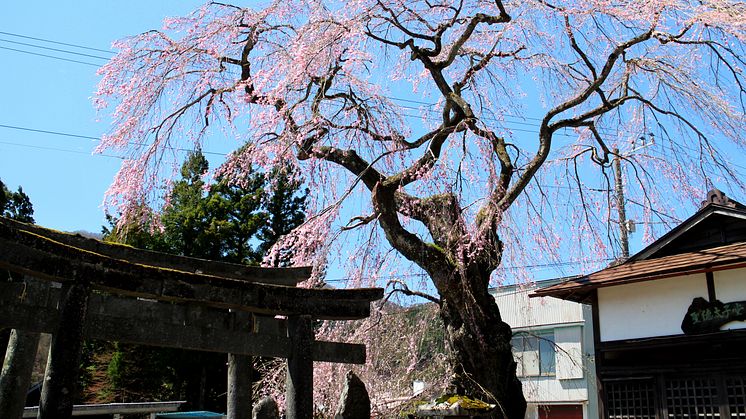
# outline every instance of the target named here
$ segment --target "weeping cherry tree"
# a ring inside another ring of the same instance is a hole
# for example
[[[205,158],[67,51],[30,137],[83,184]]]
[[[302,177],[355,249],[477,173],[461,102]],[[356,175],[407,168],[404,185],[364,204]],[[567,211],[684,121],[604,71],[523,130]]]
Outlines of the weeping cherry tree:
[[[295,263],[322,266],[334,248],[358,249],[350,272],[364,277],[384,276],[395,253],[423,270],[430,283],[421,290],[402,280],[393,287],[404,294],[421,296],[438,304],[450,353],[452,390],[499,404],[498,417],[523,418],[525,404],[510,347],[511,332],[487,288],[511,273],[502,269],[507,260],[558,258],[572,249],[607,253],[613,247],[615,211],[612,164],[616,158],[625,165],[627,195],[638,202],[640,215],[652,220],[716,182],[743,188],[728,158],[743,150],[745,128],[744,45],[746,38],[746,6],[734,0],[530,0],[522,1],[484,0],[281,0],[259,9],[220,3],[207,4],[185,17],[167,19],[162,30],[151,31],[114,43],[118,53],[102,70],[95,105],[112,113],[113,127],[98,150],[118,150],[127,157],[107,194],[108,203],[125,215],[144,199],[155,199],[162,191],[177,147],[196,146],[217,135],[233,139],[236,150],[218,172],[224,176],[248,166],[269,168],[280,162],[296,166],[311,189],[307,221],[275,245],[278,249],[295,246]],[[656,135],[657,144],[639,153],[626,153],[630,140]]]

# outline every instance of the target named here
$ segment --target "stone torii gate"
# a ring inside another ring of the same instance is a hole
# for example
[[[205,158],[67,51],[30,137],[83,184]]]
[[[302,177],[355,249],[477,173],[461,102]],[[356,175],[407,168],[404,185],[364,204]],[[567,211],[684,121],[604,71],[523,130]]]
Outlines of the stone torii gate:
[[[230,419],[249,418],[251,413],[251,387],[248,355],[287,358],[286,414],[288,419],[311,419],[313,412],[313,361],[361,364],[365,362],[365,345],[314,340],[313,319],[352,320],[370,316],[370,303],[383,297],[382,288],[348,289],[308,289],[296,287],[297,283],[310,277],[310,268],[260,268],[157,253],[60,232],[0,217],[0,267],[11,272],[10,280],[0,279],[0,327],[12,327],[18,345],[35,346],[40,332],[54,334],[38,415],[39,419],[65,419],[71,417],[73,389],[76,385],[82,340],[88,338],[229,353],[228,415]],[[30,373],[29,361],[19,354],[8,353],[0,384],[0,417],[12,419],[21,415]]]

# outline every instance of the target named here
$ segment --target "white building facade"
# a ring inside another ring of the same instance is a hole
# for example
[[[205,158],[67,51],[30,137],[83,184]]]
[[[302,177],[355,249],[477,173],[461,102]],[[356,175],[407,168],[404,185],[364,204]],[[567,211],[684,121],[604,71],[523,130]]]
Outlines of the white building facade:
[[[513,341],[514,352],[518,366],[518,375],[522,382],[524,394],[528,403],[526,419],[594,419],[598,417],[594,359],[592,315],[590,306],[551,297],[528,298],[536,288],[551,285],[557,280],[539,282],[534,285],[513,285],[496,288],[492,291],[504,320],[512,327],[514,336]]]
[[[534,295],[559,297],[570,301],[591,303],[594,320],[596,374],[599,378],[600,416],[607,419],[746,419],[746,206],[728,199],[720,191],[712,190],[699,211],[622,264],[537,290]]]

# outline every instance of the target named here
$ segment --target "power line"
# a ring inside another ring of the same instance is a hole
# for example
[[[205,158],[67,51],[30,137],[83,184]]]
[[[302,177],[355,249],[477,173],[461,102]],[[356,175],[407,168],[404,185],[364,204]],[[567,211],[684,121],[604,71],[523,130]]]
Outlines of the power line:
[[[521,132],[533,134],[538,134],[538,131],[524,129],[512,127],[509,124],[516,124],[538,128],[540,124],[525,122],[525,120],[542,121],[542,118],[524,116],[506,113],[503,117],[520,119],[524,121],[503,121],[494,117],[482,116],[480,120],[503,123],[507,129],[516,132]],[[115,54],[114,52],[101,49],[74,44],[55,41],[0,31],[1,34],[46,42],[108,53]],[[435,107],[436,103],[385,95],[381,97],[395,101],[418,104],[430,107]],[[4,47],[0,48],[45,57],[100,67],[100,65],[37,53]],[[420,108],[411,106],[400,105],[402,108],[427,112],[432,113],[440,113],[435,109],[430,109],[424,110]],[[109,58],[78,53],[70,51],[52,49],[60,52],[79,55],[108,60]],[[415,118],[423,118],[428,120],[439,121],[439,118],[419,115],[404,114],[403,116]],[[12,42],[39,48],[45,47],[11,41],[1,40],[0,41]],[[574,135],[563,133],[556,134],[569,138],[574,138]],[[331,89],[334,91],[344,91],[340,89]]]
[[[85,139],[95,140],[100,142],[100,137],[69,133],[57,131],[44,130],[3,124],[0,124],[0,128],[4,128],[31,132]],[[566,189],[570,190],[575,188],[559,185],[539,185],[543,188],[547,188]],[[550,265],[533,265],[535,266],[515,267],[504,267],[509,270],[513,269],[534,268],[544,267]],[[202,151],[203,154],[221,156],[225,156],[228,154],[209,151]],[[57,149],[50,147],[44,148],[53,151],[69,152],[84,153],[75,151],[62,149]],[[33,148],[41,148],[41,146],[35,146],[24,144],[4,142],[9,144]],[[190,152],[191,150],[182,148],[168,147],[168,149],[185,152]],[[598,192],[608,192],[607,190],[594,188],[586,188],[586,190]],[[675,217],[659,212],[659,214],[669,217],[674,220],[680,221]],[[123,159],[123,157],[111,155],[103,155],[101,156]],[[130,142],[128,144],[139,146],[144,145],[140,143]],[[630,199],[626,200],[630,202],[641,206],[643,205]],[[332,281],[347,281],[345,278],[338,280],[329,280]],[[732,163],[735,167],[743,168],[743,167]],[[559,267],[562,265],[557,265],[553,267]],[[412,274],[416,276],[420,274]]]
[[[36,37],[14,33],[0,31],[0,35],[10,36],[33,40],[43,42],[101,52],[112,54],[116,54],[116,52],[82,45],[57,41]],[[432,107],[437,104],[434,102],[426,102],[421,100],[411,99],[389,96],[382,96],[388,99],[401,102],[417,104]],[[72,51],[52,49],[56,51],[73,54],[86,56],[108,60],[109,58],[97,56],[78,53]],[[503,116],[528,120],[532,120],[541,121],[541,118],[531,117],[509,114]],[[6,40],[0,40],[1,41],[40,48],[46,48],[46,47]],[[409,106],[403,106],[401,107],[416,110],[421,110],[421,108]],[[331,89],[335,91],[343,91],[340,89]],[[427,112],[438,112],[435,110],[430,110]]]
[[[539,127],[539,125],[527,122],[519,121],[501,121],[493,117],[483,117],[482,120],[504,123],[506,129],[515,132],[520,132],[534,134],[538,134],[538,131],[514,127],[510,124],[515,124],[533,127]],[[38,56],[60,60],[98,67],[102,65],[60,57],[7,47],[0,47],[0,49],[4,49]],[[38,48],[44,48],[59,52],[107,60],[108,58],[58,49],[50,48],[24,43],[0,39],[0,42],[8,42]],[[435,104],[421,101],[389,96],[382,96],[393,101],[415,103],[430,106],[434,106]],[[437,117],[421,115],[403,114],[403,116],[407,117],[424,119],[434,121],[440,121]],[[538,118],[526,117],[508,114],[505,117],[524,119],[541,120]],[[402,108],[413,110],[422,110],[411,106],[401,105]],[[558,133],[558,135],[573,138],[574,136],[564,133]],[[431,113],[439,111],[433,109],[424,111]]]
[[[580,265],[588,263],[595,263],[608,262],[615,259],[610,258],[606,258],[604,259],[584,261],[580,260],[570,261],[562,261],[539,264],[508,266],[502,267],[497,269],[513,270],[528,269],[537,269],[569,266]],[[412,278],[416,277],[421,278],[429,278],[429,274],[422,272],[424,273],[419,273],[395,275],[389,275],[377,277],[376,280],[407,278]],[[324,282],[365,282],[369,282],[374,278],[370,277],[365,277],[363,278],[343,278],[325,279]]]
[[[31,44],[22,42],[8,40],[4,39],[0,39],[0,42],[12,43],[13,44],[25,46],[59,52],[76,55],[93,58],[96,58],[109,61],[110,57],[103,57],[95,55],[82,53],[61,49],[38,45]]]
[[[85,135],[66,133],[56,131],[52,131],[30,128],[26,127],[22,127],[0,124],[0,128],[5,128],[19,130],[42,133],[56,135],[79,138],[95,140],[100,142],[100,137],[94,137]],[[219,153],[215,152],[203,151],[203,154],[221,155],[225,157],[226,153]],[[531,133],[537,133],[536,131],[521,129],[511,129],[517,131]],[[180,151],[187,151],[189,150],[177,148],[171,148]],[[131,145],[143,145],[138,143],[130,142]],[[570,137],[570,135],[566,134],[558,134],[562,135]],[[406,116],[413,116],[411,115],[405,115]]]
[[[537,134],[540,132],[537,130],[530,130],[522,128],[511,127],[506,120],[505,128],[513,132],[520,132],[533,134]],[[423,115],[415,115],[404,113],[403,112],[402,116],[407,117],[436,121],[440,121],[440,119],[436,117],[427,116]],[[574,138],[576,136],[560,132],[557,132],[556,135],[562,136],[570,138]],[[480,118],[486,120],[491,120],[496,122],[500,122],[493,118]],[[539,127],[539,125],[535,125],[528,123],[521,123],[524,125],[534,126]],[[516,123],[511,121],[510,123]]]
[[[10,36],[50,43],[112,54],[116,52],[77,44],[62,42],[36,37],[7,32],[0,31],[0,34]],[[513,131],[536,134],[538,131],[529,130],[517,128],[512,128],[507,124],[516,124],[535,127],[539,127],[541,125],[527,122],[517,121],[502,121],[494,117],[489,117],[485,116],[480,118],[482,120],[505,123],[505,127]],[[0,48],[39,56],[83,64],[93,66],[100,66],[95,64],[42,54],[5,47]],[[430,107],[437,105],[433,102],[429,102],[413,99],[409,99],[392,96],[381,96],[394,101],[418,104]],[[524,116],[506,113],[502,115],[509,118],[515,118],[523,120],[527,120],[542,121],[542,118]],[[79,55],[108,60],[109,58],[84,54],[63,50],[51,49],[60,52]],[[40,48],[45,47],[5,40],[0,41],[8,42]],[[423,111],[423,109],[411,106],[401,105],[402,108]],[[404,116],[416,118],[424,118],[420,115],[416,115],[405,114]],[[561,135],[570,138],[575,137],[568,134],[558,133]],[[438,110],[432,109],[425,110],[425,112],[439,112]],[[439,120],[438,118],[424,117],[430,120]],[[331,89],[334,91],[344,91],[340,89]]]
[[[484,117],[479,118],[486,121],[500,122],[505,123],[506,127],[513,131],[536,134],[538,131],[527,130],[518,128],[511,128],[508,124],[516,124],[535,127],[539,127],[539,124],[520,121],[502,121],[494,117]],[[38,38],[4,32],[0,31],[1,34],[14,36],[69,46],[114,54],[114,52],[96,48]],[[423,105],[432,108],[437,103],[384,95],[384,98],[399,102],[411,103]],[[506,113],[502,116],[509,118],[515,118],[524,120],[542,121],[542,118],[524,116]],[[50,58],[62,59],[68,61],[78,62],[82,64],[93,65],[97,64],[80,62],[57,57],[40,54],[36,54],[28,51],[16,50],[13,51],[23,52],[34,55],[38,55]],[[64,50],[60,50],[52,49],[60,52],[74,54],[107,60],[109,59],[104,57],[82,54]],[[402,108],[423,111],[421,108],[410,106],[400,105]],[[39,48],[45,47],[11,41],[6,41]],[[404,116],[416,118],[421,118],[424,116],[418,115],[405,114]],[[439,111],[435,109],[428,109],[423,112],[438,113]],[[574,137],[572,135],[560,133],[560,135],[570,138]],[[437,121],[439,118],[425,117],[425,119]],[[344,91],[340,89],[331,89],[334,91]]]
[[[0,31],[0,34],[10,36],[27,39],[44,42],[61,45],[78,48],[95,51],[103,52],[111,54],[116,54],[112,51],[75,44],[56,41],[51,40],[42,38],[35,37],[13,33]]]
[[[31,132],[70,137],[84,139],[88,139],[100,142],[100,137],[69,133],[57,131],[46,130],[2,124],[0,124],[0,128],[4,128]],[[570,190],[575,188],[559,185],[539,185],[543,188],[547,188],[566,189]],[[202,153],[208,155],[225,156],[228,154],[203,150]],[[193,151],[188,149],[172,147],[168,147],[168,149],[177,151],[188,152]],[[49,151],[76,152],[71,150],[57,149],[50,147],[46,147]],[[9,144],[33,148],[38,146],[33,146],[25,144],[11,143],[6,142],[5,144]],[[595,188],[585,188],[589,191],[602,192],[608,192],[607,190]],[[142,143],[129,142],[129,145],[142,146]],[[667,214],[659,213],[668,217],[674,220],[678,220],[677,218]],[[123,157],[110,155],[103,155],[103,156],[123,159]],[[730,164],[741,169],[746,169],[741,166],[731,162]],[[642,206],[642,204],[628,199],[629,202]],[[513,267],[507,267],[503,269],[519,269],[524,267],[511,268]],[[532,267],[539,267],[542,265],[537,265]]]
[[[0,128],[4,128],[32,132],[39,133],[100,141],[100,137],[46,130],[0,124]],[[89,153],[66,149],[30,145],[28,144],[16,143],[4,141],[2,144],[13,145],[23,147],[49,150],[54,151],[83,154],[91,155]],[[558,267],[570,262],[561,262],[557,264],[537,265],[531,265],[520,267],[506,267],[502,269],[511,270],[529,268]],[[551,188],[573,190],[574,188],[569,186],[555,185],[539,185],[543,188]],[[227,154],[221,153],[208,151],[203,151],[204,154],[223,156]],[[609,192],[608,190],[595,188],[585,188],[589,191],[602,192]],[[353,279],[332,279],[328,282],[343,282],[350,281]],[[124,157],[105,154],[97,154],[106,157],[122,159]],[[170,147],[169,149],[186,152],[191,151],[187,149]],[[666,214],[659,213],[675,220],[679,219]],[[408,276],[424,276],[424,274],[411,274]],[[641,205],[637,202],[628,199],[631,203]],[[143,145],[131,141],[130,144],[137,145]],[[402,277],[408,275],[401,275],[395,277]],[[582,262],[572,262],[576,264]],[[389,277],[394,279],[394,276]]]
[[[96,137],[85,135],[46,130],[24,127],[10,125],[0,124],[0,128],[4,128],[39,133],[83,139],[89,139],[101,142],[100,137]],[[202,154],[221,156],[225,156],[228,154],[209,151],[202,151]],[[168,149],[177,151],[190,152],[194,150],[174,147],[167,147]],[[136,146],[141,146],[146,145],[141,143],[129,142],[128,144]]]
[[[27,54],[32,55],[55,59],[70,62],[82,64],[97,67],[101,67],[101,65],[82,61],[53,56],[51,55],[44,54],[21,50],[13,48],[5,47],[0,46],[0,49],[8,50]]]
[[[55,135],[62,136],[85,139],[89,139],[93,140],[100,141],[100,137],[95,137],[91,136],[54,131],[37,129],[25,127],[15,126],[10,125],[0,124],[0,128],[4,128],[18,130],[33,132]]]
[[[114,52],[92,47],[77,44],[55,41],[47,39],[14,33],[0,31],[0,34],[10,36],[89,50],[114,54]],[[503,123],[505,128],[512,131],[535,134],[539,131],[529,129],[517,128],[511,125],[520,125],[538,128],[541,125],[533,123],[520,121],[504,121],[494,117],[484,116],[481,120]],[[6,47],[0,47],[2,49],[44,57],[92,66],[100,67],[100,65],[92,63],[12,48]],[[1,42],[7,42],[37,48],[46,48],[55,51],[66,53],[107,60],[109,58],[94,55],[79,53],[73,51],[51,48],[20,42],[0,39]],[[419,100],[402,98],[393,96],[383,96],[383,97],[394,101],[424,105],[432,108],[436,103],[427,102]],[[405,113],[403,116],[408,117],[425,119],[439,122],[439,118],[425,115],[414,115]],[[424,109],[416,107],[404,105],[400,105],[402,108],[421,111],[427,113],[435,113],[439,110],[431,109]],[[542,121],[541,118],[504,114],[505,117],[526,120]],[[730,162],[731,165],[740,169],[746,170],[743,166]],[[576,136],[560,132],[559,135],[571,138]],[[68,135],[70,136],[100,140],[97,138],[74,135]],[[41,132],[62,135],[68,134],[63,134],[39,130],[36,132]],[[212,154],[225,155],[220,153],[214,153],[206,152],[206,154]],[[694,151],[690,147],[689,151]]]
[[[698,150],[687,144],[683,143],[674,143],[678,147],[687,150],[692,153],[699,154],[709,154],[702,150]],[[674,146],[674,145],[667,141],[661,141],[662,144],[661,147],[664,147],[674,153],[678,152],[677,151]],[[744,171],[746,171],[746,167],[738,164],[728,160],[728,164]],[[714,146],[712,146],[718,153],[723,154],[720,150]],[[660,153],[662,158],[668,157],[661,151]]]
[[[399,97],[382,95],[381,97],[395,101],[409,103],[420,104],[432,108],[438,103],[432,102],[426,102],[418,100],[401,98]],[[524,116],[506,113],[502,115],[509,118],[515,118],[523,120],[527,120],[542,121],[542,118]],[[404,105],[400,105],[400,107],[407,109],[427,112],[432,113],[440,113],[440,110],[434,109],[422,109],[421,107],[417,107]],[[539,127],[539,124],[535,124],[513,121],[509,121],[512,123],[517,123]],[[483,117],[482,119],[491,120],[496,122],[500,122],[497,118],[491,117]],[[344,89],[334,89],[333,87],[332,91],[339,92],[346,92]]]
[[[16,146],[28,148],[46,150],[58,152],[63,152],[91,156],[91,153],[82,151],[51,147],[42,146],[26,144],[14,142],[4,141],[0,141],[0,145],[1,144]],[[106,157],[120,159],[125,159],[120,156],[106,154],[98,154],[94,156]]]

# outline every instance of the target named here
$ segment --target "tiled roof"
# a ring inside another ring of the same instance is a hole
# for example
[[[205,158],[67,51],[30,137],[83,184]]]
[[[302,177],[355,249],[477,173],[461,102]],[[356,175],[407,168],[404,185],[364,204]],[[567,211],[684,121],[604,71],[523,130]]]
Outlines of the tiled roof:
[[[544,288],[535,291],[531,296],[550,296],[577,301],[586,301],[590,295],[590,291],[599,288],[637,282],[653,280],[682,275],[737,268],[746,266],[746,243],[742,242],[723,246],[651,259],[631,261],[584,276],[569,280]]]

